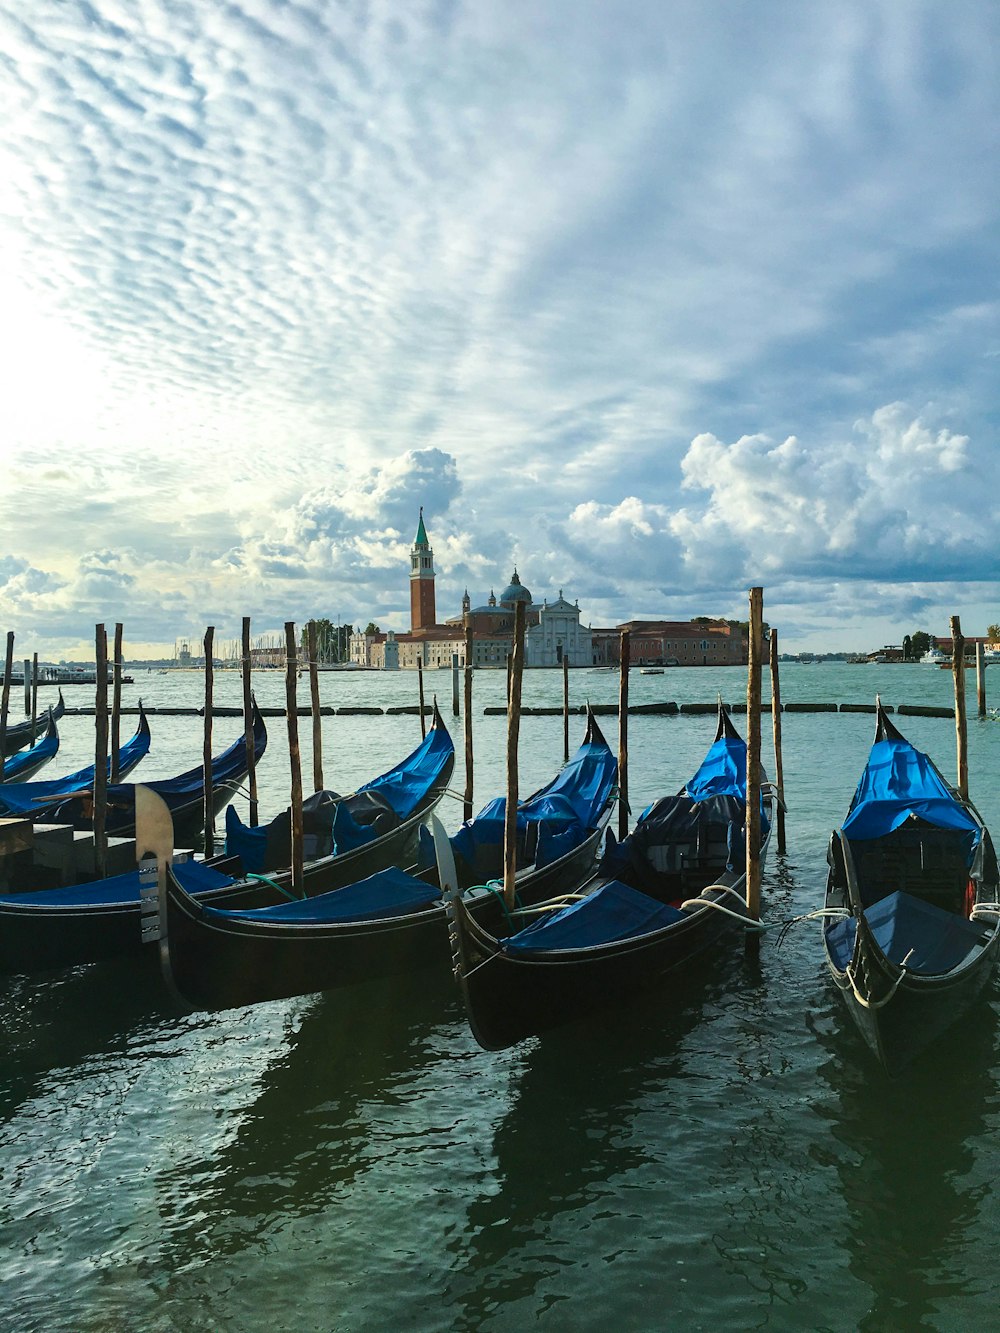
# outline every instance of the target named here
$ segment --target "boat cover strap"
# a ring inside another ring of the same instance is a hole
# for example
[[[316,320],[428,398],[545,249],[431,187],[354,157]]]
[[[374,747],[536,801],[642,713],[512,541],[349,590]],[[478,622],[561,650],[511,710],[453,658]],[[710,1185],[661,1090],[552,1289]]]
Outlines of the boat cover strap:
[[[512,955],[527,955],[540,951],[578,949],[608,944],[654,932],[686,918],[684,913],[673,907],[659,902],[617,880],[606,883],[582,900],[544,916],[505,941],[502,948]]]

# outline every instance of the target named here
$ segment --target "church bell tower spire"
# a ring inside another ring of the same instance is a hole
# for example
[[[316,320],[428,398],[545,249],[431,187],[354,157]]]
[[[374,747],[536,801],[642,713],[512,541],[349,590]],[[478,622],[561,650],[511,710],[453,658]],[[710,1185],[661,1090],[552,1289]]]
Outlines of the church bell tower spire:
[[[435,589],[435,573],[433,563],[433,552],[428,540],[421,506],[417,531],[411,551],[411,631],[423,629],[436,624]]]

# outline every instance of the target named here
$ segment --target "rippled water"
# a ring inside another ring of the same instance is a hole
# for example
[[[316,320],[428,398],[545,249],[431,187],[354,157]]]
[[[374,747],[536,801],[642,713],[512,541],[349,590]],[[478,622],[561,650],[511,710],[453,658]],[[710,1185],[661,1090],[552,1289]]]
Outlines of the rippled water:
[[[470,1037],[448,975],[436,972],[217,1015],[175,1013],[147,961],[0,981],[0,1330],[286,1330],[591,1328],[957,1330],[992,1326],[998,1111],[996,998],[928,1062],[891,1084],[868,1059],[823,971],[818,925],[797,926],[780,949],[769,934],[755,962],[738,947],[680,986],[649,992],[600,1019],[553,1033],[498,1056],[481,1052]],[[789,854],[769,859],[764,882],[766,918],[774,924],[820,905],[828,830],[842,818],[871,741],[870,715],[785,714],[783,721]],[[927,667],[787,666],[782,678],[784,700],[907,703],[950,704],[950,676]],[[709,743],[712,718],[631,717],[629,732],[633,808],[681,785]],[[420,739],[416,717],[324,718],[325,782],[344,791],[395,761]],[[703,669],[632,678],[632,699],[739,700],[746,690],[741,671]],[[476,806],[501,789],[505,722],[478,711],[503,697],[503,676],[476,672]],[[136,776],[164,776],[200,761],[202,719],[152,716],[153,750]],[[971,790],[988,822],[1000,830],[1000,723],[970,719]],[[324,677],[323,703],[412,702],[417,681],[407,674]],[[562,760],[561,718],[523,719],[521,784],[539,786]],[[285,803],[288,781],[284,721],[274,717],[260,784],[266,814]],[[956,751],[952,721],[904,717],[899,725],[951,775]],[[197,675],[138,677],[136,687],[154,707],[200,702]],[[89,762],[93,719],[67,717],[55,773]],[[615,677],[574,671],[572,701],[616,699]],[[562,678],[536,671],[525,678],[525,703],[559,703]],[[262,703],[283,703],[283,679],[263,673],[254,683]],[[238,678],[216,677],[216,702],[239,702]],[[239,733],[238,719],[215,720],[216,749]],[[440,695],[450,722],[451,675],[442,671]],[[303,759],[310,772],[309,719],[302,720]],[[443,813],[454,828],[462,810],[452,801]],[[461,753],[454,786],[465,784]]]

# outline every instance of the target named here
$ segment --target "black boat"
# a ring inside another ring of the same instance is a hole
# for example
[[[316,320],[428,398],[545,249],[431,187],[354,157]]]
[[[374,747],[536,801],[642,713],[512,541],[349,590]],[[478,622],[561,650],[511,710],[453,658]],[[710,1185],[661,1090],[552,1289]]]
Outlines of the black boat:
[[[911,746],[890,720],[878,702],[875,740],[844,824],[831,835],[825,907],[824,938],[828,967],[862,1036],[887,1073],[895,1076],[964,1016],[994,974],[1000,941],[997,861],[991,839],[975,806],[947,783],[928,756]]]
[[[57,727],[50,713],[47,728],[43,736],[33,744],[16,752],[4,760],[2,784],[27,781],[55,756],[59,748],[59,739]]]
[[[168,867],[166,896],[161,906],[161,956],[174,989],[193,1008],[225,1008],[320,990],[433,965],[447,966],[448,947],[441,888],[436,868],[428,864],[426,839],[417,865],[407,872],[386,861],[377,870],[369,864],[332,892],[249,910],[220,905],[227,892],[200,892],[185,866]],[[589,873],[615,798],[616,762],[592,715],[583,745],[554,780],[518,806],[518,887],[529,900],[573,886]],[[498,871],[503,854],[503,801],[494,801],[449,841],[440,830],[437,836],[464,868],[465,883],[488,910],[501,914],[496,891],[483,882]]]
[[[38,716],[33,723],[30,718],[13,725],[9,724],[5,732],[3,750],[5,757],[13,754],[24,747],[32,744],[46,733],[49,721],[58,721],[65,713],[65,704],[61,689],[60,688],[57,703]]]
[[[0,785],[0,817],[15,818],[28,818],[37,823],[68,822],[53,817],[53,811],[61,804],[76,797],[87,799],[87,794],[93,792],[96,765],[92,765],[60,778],[31,782],[24,781]],[[131,772],[148,752],[151,739],[148,720],[140,702],[140,716],[136,732],[119,750],[119,773],[123,776]],[[110,756],[107,760],[107,770],[110,777],[111,761]]]
[[[173,821],[175,846],[189,846],[202,834],[204,827],[205,785],[204,765],[200,764],[171,778],[154,780],[144,783],[166,802]],[[211,766],[212,812],[214,816],[227,806],[247,776],[248,770],[245,735],[241,734],[227,748],[213,757]],[[117,837],[133,837],[135,832],[135,783],[118,783],[107,786],[106,834]],[[70,825],[79,830],[89,830],[93,828],[92,799],[89,795],[79,794],[66,799],[45,804],[45,822]],[[259,763],[266,749],[268,734],[255,700],[252,704],[252,729],[255,765]]]
[[[454,967],[473,1034],[482,1047],[494,1051],[617,1002],[714,947],[725,934],[746,928],[745,869],[746,745],[720,704],[716,736],[695,776],[677,795],[659,799],[642,814],[630,834],[619,843],[610,838],[597,874],[578,893],[514,911],[498,931],[484,920],[476,905],[452,894],[447,901]],[[772,798],[768,789],[762,797],[762,855],[766,844]]]
[[[79,885],[0,896],[0,973],[40,971],[97,961],[142,949],[141,901],[139,871]],[[305,891],[319,893],[392,863],[415,845],[417,829],[445,793],[454,763],[454,747],[438,713],[426,741],[406,760],[374,781],[354,797],[337,798],[357,812],[357,819],[344,820],[345,836],[353,836],[356,844],[348,851],[322,857],[305,865]],[[291,875],[287,870],[271,875],[248,874],[239,856],[222,856],[209,863],[193,860],[175,863],[174,871],[192,891],[227,905],[246,906],[287,899]],[[371,819],[371,813],[387,806],[392,810],[392,828],[364,841],[367,828],[358,821]]]

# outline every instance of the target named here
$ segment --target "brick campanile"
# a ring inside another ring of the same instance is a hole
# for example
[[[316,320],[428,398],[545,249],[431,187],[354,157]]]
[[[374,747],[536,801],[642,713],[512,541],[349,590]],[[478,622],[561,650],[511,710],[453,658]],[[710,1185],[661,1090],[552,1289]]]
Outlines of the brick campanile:
[[[435,573],[433,565],[433,551],[428,542],[421,507],[417,532],[411,552],[411,632],[436,624],[435,589]]]

